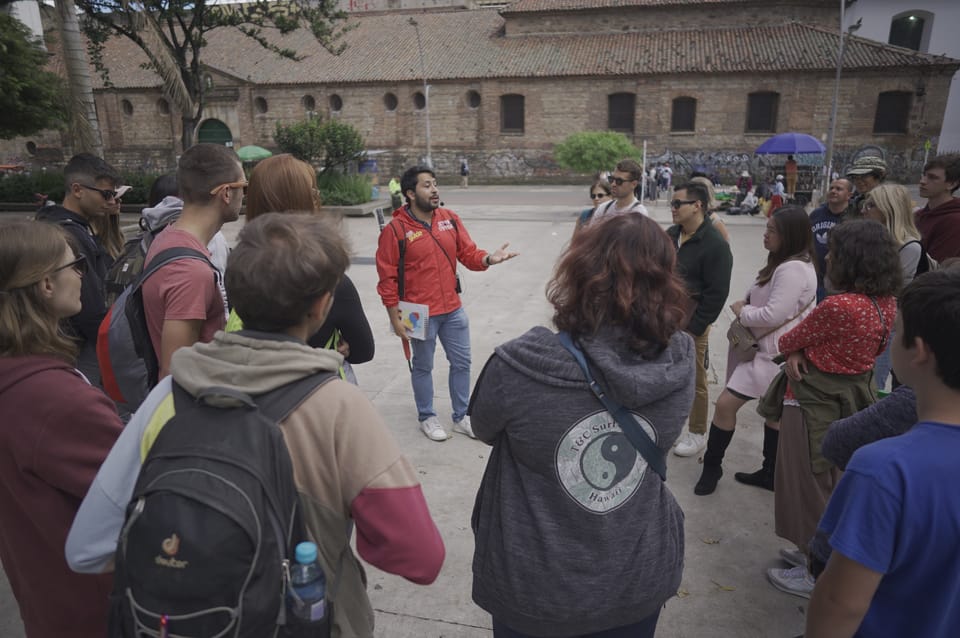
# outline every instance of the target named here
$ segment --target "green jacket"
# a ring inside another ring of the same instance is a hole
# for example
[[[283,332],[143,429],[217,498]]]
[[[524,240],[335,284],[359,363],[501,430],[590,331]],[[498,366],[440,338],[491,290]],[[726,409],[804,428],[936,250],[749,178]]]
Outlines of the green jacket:
[[[733,259],[729,245],[714,227],[709,218],[705,218],[704,222],[686,242],[678,247],[681,230],[679,225],[672,226],[666,230],[677,249],[677,258],[678,270],[684,280],[692,298],[697,303],[686,330],[696,336],[701,336],[712,323],[718,318],[724,307],[729,291]]]
[[[872,370],[858,375],[841,375],[822,372],[808,361],[808,371],[801,382],[790,381],[782,369],[773,380],[758,405],[757,412],[766,419],[780,421],[784,397],[788,383],[803,413],[808,432],[812,473],[818,474],[828,470],[834,465],[821,454],[822,442],[831,424],[835,421],[853,414],[875,403],[878,399]]]

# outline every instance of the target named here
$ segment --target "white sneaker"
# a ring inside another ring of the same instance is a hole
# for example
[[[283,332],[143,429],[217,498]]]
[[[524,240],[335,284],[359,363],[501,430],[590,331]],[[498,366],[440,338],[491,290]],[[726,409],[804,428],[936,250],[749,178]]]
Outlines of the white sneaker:
[[[453,431],[467,436],[472,439],[476,439],[477,438],[472,429],[471,421],[469,416],[465,416],[459,421],[453,421]]]
[[[685,457],[694,456],[705,449],[707,443],[705,434],[696,434],[686,431],[680,437],[674,449],[674,454],[678,456]]]
[[[802,567],[806,568],[808,563],[807,556],[800,549],[789,549],[783,548],[779,550],[779,554],[782,560],[795,567]]]
[[[431,416],[420,422],[420,427],[424,434],[430,439],[434,441],[444,441],[448,439],[449,435],[442,426],[436,416]]]
[[[814,588],[814,579],[805,566],[799,566],[786,569],[772,568],[767,570],[768,579],[773,586],[783,592],[809,599]]]

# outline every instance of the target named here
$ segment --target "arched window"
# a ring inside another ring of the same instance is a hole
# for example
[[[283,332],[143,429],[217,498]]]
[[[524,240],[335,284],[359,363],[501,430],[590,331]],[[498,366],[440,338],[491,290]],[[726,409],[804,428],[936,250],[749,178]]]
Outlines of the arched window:
[[[908,132],[910,109],[911,109],[912,93],[907,91],[891,91],[879,93],[873,129],[874,134],[904,134]]]
[[[133,116],[134,108],[131,102],[127,99],[122,99],[121,102],[121,107],[124,115],[129,116]]]
[[[385,94],[383,99],[384,103],[385,109],[390,112],[396,111],[398,107],[398,97],[393,93],[389,92]]]
[[[332,94],[329,99],[331,111],[336,112],[340,112],[343,107],[343,101],[341,97],[337,94]]]
[[[501,133],[521,134],[524,132],[525,124],[525,99],[523,95],[513,94],[509,94],[500,96],[501,116]]]
[[[635,94],[631,93],[616,93],[608,95],[608,129],[628,133],[634,133],[635,109]]]
[[[470,108],[475,109],[479,107],[481,103],[481,98],[480,93],[474,90],[469,90],[466,94],[467,103]]]
[[[257,114],[265,114],[268,110],[268,104],[265,98],[261,97],[256,97],[254,102],[255,109]]]
[[[309,94],[305,94],[301,99],[301,103],[305,111],[311,112],[316,110],[316,102],[314,97]]]
[[[676,98],[672,101],[671,120],[671,131],[676,132],[695,132],[697,99],[685,96]]]
[[[775,92],[756,92],[748,95],[747,112],[745,132],[750,133],[772,133],[776,131],[779,98],[779,94]]]
[[[894,16],[891,21],[888,43],[893,45],[926,52],[929,46],[929,36],[933,22],[934,14],[926,11],[907,11]]]
[[[211,143],[232,146],[232,134],[228,126],[221,121],[216,119],[207,119],[199,126],[197,131],[198,143]]]
[[[413,102],[415,110],[424,110],[426,106],[426,99],[424,93],[418,91],[413,94]]]

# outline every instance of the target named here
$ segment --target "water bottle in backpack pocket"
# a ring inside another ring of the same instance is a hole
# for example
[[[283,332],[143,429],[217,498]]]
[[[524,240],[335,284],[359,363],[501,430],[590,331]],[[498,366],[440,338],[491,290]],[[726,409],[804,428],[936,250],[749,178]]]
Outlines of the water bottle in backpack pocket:
[[[311,542],[302,542],[297,545],[295,552],[295,562],[291,564],[285,576],[288,580],[287,597],[288,625],[291,629],[290,633],[297,638],[324,638],[330,635],[330,611],[326,597],[326,578],[322,567],[317,559],[318,555],[317,546]]]

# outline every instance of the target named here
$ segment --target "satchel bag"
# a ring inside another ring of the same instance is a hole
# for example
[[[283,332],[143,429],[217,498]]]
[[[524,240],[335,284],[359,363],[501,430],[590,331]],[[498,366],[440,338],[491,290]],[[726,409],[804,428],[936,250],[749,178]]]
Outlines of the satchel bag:
[[[745,362],[752,361],[759,350],[759,341],[770,334],[778,330],[798,317],[813,303],[816,295],[796,314],[774,328],[770,329],[756,337],[749,328],[743,325],[738,317],[731,323],[727,333],[727,337],[731,347],[736,353],[739,360]]]

